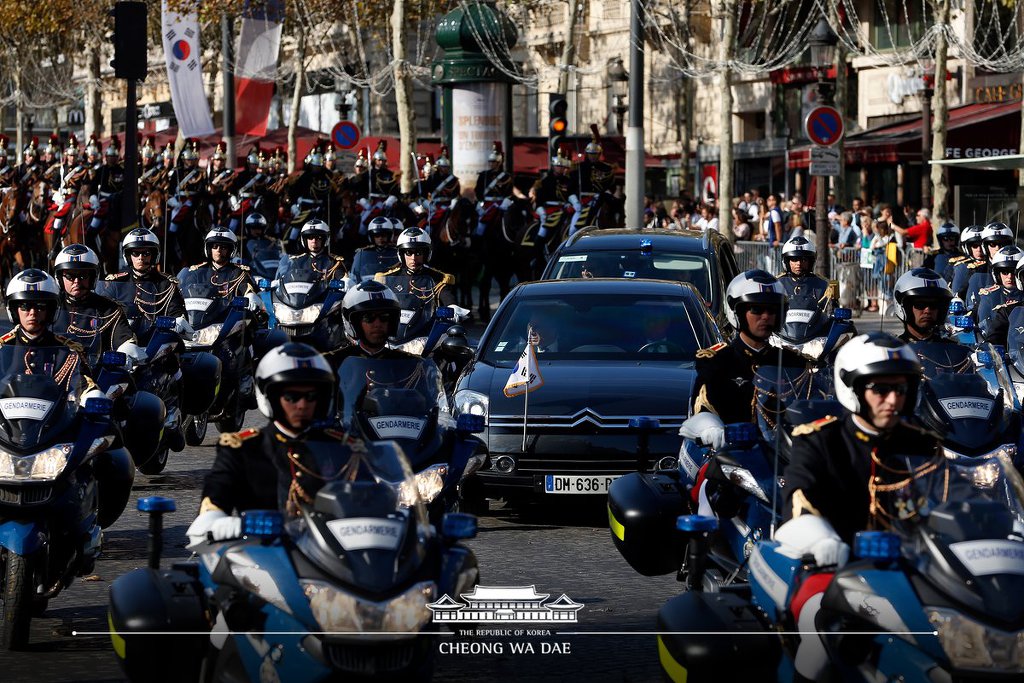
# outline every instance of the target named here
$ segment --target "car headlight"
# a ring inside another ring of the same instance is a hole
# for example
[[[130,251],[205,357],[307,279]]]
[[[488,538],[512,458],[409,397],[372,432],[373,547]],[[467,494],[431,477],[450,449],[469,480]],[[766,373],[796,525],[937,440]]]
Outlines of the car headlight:
[[[7,480],[22,481],[26,480],[49,481],[55,480],[67,465],[67,458],[73,449],[73,444],[58,444],[41,452],[31,455],[22,457],[0,450],[0,480]]]
[[[953,610],[941,608],[926,608],[926,613],[930,622],[936,629],[941,646],[953,667],[959,669],[983,669],[989,671],[1024,672],[1024,631],[1008,632],[993,628],[969,618]]]
[[[398,487],[399,503],[405,507],[411,506],[415,501],[411,486],[416,486],[420,500],[425,504],[429,503],[434,500],[443,488],[448,471],[448,464],[441,463],[433,465],[418,473],[411,479],[400,483]]]
[[[487,395],[476,391],[468,390],[462,390],[457,392],[454,398],[454,413],[456,417],[462,413],[484,416],[486,425],[489,411],[489,399]]]
[[[212,346],[219,336],[223,327],[223,323],[214,323],[193,333],[192,344],[199,346]]]
[[[279,302],[274,302],[273,306],[274,310],[275,316],[280,324],[288,325],[311,324],[315,322],[320,315],[323,305],[322,303],[311,304],[301,309],[295,309]]]
[[[408,632],[419,631],[432,617],[427,605],[435,600],[436,586],[433,582],[423,582],[415,585],[404,593],[390,600],[377,602],[361,599],[326,582],[307,580],[299,580],[318,625],[326,632],[336,633],[355,632]]]

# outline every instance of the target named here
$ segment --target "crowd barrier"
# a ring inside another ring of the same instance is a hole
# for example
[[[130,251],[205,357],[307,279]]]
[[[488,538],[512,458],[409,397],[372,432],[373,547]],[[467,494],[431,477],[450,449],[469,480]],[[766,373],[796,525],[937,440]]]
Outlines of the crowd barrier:
[[[926,254],[924,250],[908,246],[896,252],[895,263],[890,263],[883,249],[874,250],[856,247],[829,251],[831,279],[838,280],[840,289],[839,298],[842,306],[858,310],[874,305],[888,307],[896,279],[908,270],[923,265]],[[764,241],[736,241],[734,248],[734,254],[740,270],[761,269],[774,274],[782,274],[781,246],[774,246]]]

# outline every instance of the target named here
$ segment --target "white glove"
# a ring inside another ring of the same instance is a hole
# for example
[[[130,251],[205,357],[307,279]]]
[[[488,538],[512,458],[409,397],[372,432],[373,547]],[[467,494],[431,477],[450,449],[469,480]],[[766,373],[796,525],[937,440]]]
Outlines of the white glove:
[[[261,298],[256,293],[250,293],[246,295],[248,302],[248,310],[254,312],[261,310],[265,310],[264,304]]]
[[[356,203],[364,210],[368,209],[370,205],[369,202],[366,198],[360,198]]]
[[[546,238],[548,234],[548,230],[546,226],[542,225],[540,226],[538,233],[538,237],[542,238]]]
[[[783,524],[776,532],[775,539],[795,556],[811,554],[819,566],[835,565],[841,567],[846,563],[849,557],[850,548],[841,539],[827,520],[817,515],[804,514]]]
[[[189,548],[202,544],[210,540],[223,541],[241,537],[241,517],[228,516],[225,512],[218,510],[211,510],[199,515],[185,532],[190,541]]]
[[[720,450],[726,446],[724,425],[719,417],[712,413],[706,412],[695,415],[684,422],[679,431],[679,435],[701,443],[716,450]]]
[[[501,201],[499,206],[500,210],[505,211],[512,205],[512,198],[508,197]]]
[[[389,208],[393,206],[397,203],[397,197],[391,195],[385,200],[384,205]]]
[[[291,208],[290,212],[293,217],[297,217],[298,216],[300,212],[300,208],[298,204],[294,204]]]
[[[536,213],[538,217],[538,219],[542,226],[543,226],[546,221],[546,211],[544,207],[540,207],[536,209]]]
[[[98,196],[94,194],[90,196],[89,201],[92,209],[95,211],[99,210],[100,206],[100,201]]]
[[[426,213],[427,209],[421,204],[417,204],[413,207],[412,211],[418,215],[422,215]]]
[[[571,195],[569,198],[569,202],[578,213],[581,207],[581,203],[576,195]]]
[[[450,203],[449,205],[450,209],[454,209],[458,202],[458,198],[453,198]]]
[[[451,307],[454,313],[454,318],[455,322],[460,322],[466,319],[471,312],[470,310],[456,305],[449,306]]]
[[[173,197],[168,198],[166,202],[167,206],[173,208],[177,208],[180,203],[176,197],[172,196]]]
[[[144,363],[148,358],[145,348],[132,341],[127,341],[117,348],[118,352],[124,353],[129,360],[130,365]]]
[[[58,190],[58,191],[54,192],[52,196],[53,201],[58,207],[62,205],[64,201],[64,195],[62,191]]]
[[[195,332],[195,330],[183,316],[175,319],[175,331],[184,338],[191,340]]]

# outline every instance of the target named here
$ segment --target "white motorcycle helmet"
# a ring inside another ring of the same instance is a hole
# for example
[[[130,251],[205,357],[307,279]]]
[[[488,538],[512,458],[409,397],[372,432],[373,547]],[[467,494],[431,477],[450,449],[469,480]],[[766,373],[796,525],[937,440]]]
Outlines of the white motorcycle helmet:
[[[204,247],[207,258],[212,260],[212,247],[216,244],[229,245],[231,250],[229,256],[234,253],[237,243],[237,238],[234,232],[224,227],[214,227],[206,234],[204,242]]]
[[[268,227],[268,223],[265,217],[260,212],[253,212],[247,216],[244,223],[247,235],[254,227],[262,230],[265,232]]]
[[[1024,252],[1018,246],[1008,246],[1000,249],[996,254],[992,256],[990,264],[990,272],[991,278],[994,284],[1001,286],[1001,282],[999,276],[999,272],[1010,273],[1016,273],[1019,264],[1024,258]]]
[[[89,248],[81,244],[72,244],[62,249],[56,257],[54,265],[54,276],[59,286],[63,288],[62,271],[90,271],[93,285],[98,278],[100,270],[100,263],[96,254]]]
[[[354,341],[362,341],[362,328],[357,323],[363,314],[370,312],[383,313],[391,313],[391,319],[389,325],[388,336],[393,337],[397,335],[400,319],[401,306],[396,295],[389,287],[373,280],[368,280],[358,284],[346,293],[343,302],[343,317],[346,335]]]
[[[952,239],[959,243],[960,237],[960,229],[954,222],[946,222],[940,225],[936,233],[937,239],[941,241],[943,238]]]
[[[392,225],[393,234],[399,234],[405,230],[405,227],[403,223],[400,219],[391,216],[390,220]]]
[[[268,418],[286,423],[280,408],[280,398],[283,388],[288,385],[312,385],[318,394],[317,404],[314,419],[324,419],[333,413],[336,382],[331,366],[319,352],[305,344],[289,342],[270,350],[260,362],[256,370],[255,379],[257,404],[261,413]]]
[[[782,252],[782,259],[785,272],[791,275],[790,262],[790,258],[801,258],[809,260],[809,266],[805,274],[809,274],[813,269],[816,261],[816,250],[814,244],[801,234],[790,239],[783,245]]]
[[[49,321],[51,322],[59,301],[60,291],[54,278],[40,269],[31,268],[22,271],[13,277],[9,283],[6,290],[7,307],[11,322],[17,323],[19,319],[17,312],[18,305],[22,303],[41,303],[46,305],[49,311]]]
[[[383,216],[377,216],[370,221],[367,225],[367,236],[372,245],[375,237],[384,234],[391,236],[394,231],[393,225],[391,219]]]
[[[158,259],[160,252],[160,242],[156,235],[151,231],[145,228],[136,228],[129,232],[122,241],[121,247],[122,255],[126,263],[132,264],[127,252],[131,250],[147,249],[151,249],[155,252],[153,259],[154,264]]]
[[[746,331],[746,317],[740,315],[740,309],[757,304],[770,306],[779,310],[777,325],[781,326],[784,315],[786,298],[785,290],[775,277],[765,271],[756,269],[747,271],[736,276],[729,284],[726,294],[726,316],[731,325],[739,331]]]
[[[432,249],[430,236],[422,229],[417,227],[414,227],[403,230],[397,240],[396,246],[399,253],[408,252],[425,249],[427,261],[429,261]]]
[[[990,247],[997,245],[1000,247],[1008,246],[1013,243],[1013,232],[1009,227],[1002,223],[998,222],[991,222],[982,229],[981,235],[982,243],[986,246],[985,255],[988,256]]]
[[[304,224],[300,231],[299,239],[303,249],[308,251],[307,240],[313,236],[318,235],[322,237],[324,241],[324,249],[328,249],[330,242],[330,228],[325,222],[319,219],[311,219]]]
[[[848,342],[837,352],[834,368],[834,383],[837,400],[852,413],[864,416],[867,408],[862,399],[866,384],[871,377],[885,375],[902,375],[908,378],[908,390],[901,415],[911,415],[915,409],[917,394],[922,374],[922,367],[914,351],[898,339],[881,331],[859,335]]]
[[[964,228],[960,235],[960,244],[961,250],[966,256],[971,257],[971,246],[981,246],[982,242],[982,233],[983,229],[981,226],[973,225]]]
[[[936,327],[940,327],[944,324],[950,302],[954,295],[948,283],[937,273],[933,270],[921,267],[913,269],[903,274],[896,282],[894,288],[894,297],[896,304],[896,317],[904,323],[910,324],[914,321],[914,317],[910,309],[916,300],[939,301],[941,305]]]

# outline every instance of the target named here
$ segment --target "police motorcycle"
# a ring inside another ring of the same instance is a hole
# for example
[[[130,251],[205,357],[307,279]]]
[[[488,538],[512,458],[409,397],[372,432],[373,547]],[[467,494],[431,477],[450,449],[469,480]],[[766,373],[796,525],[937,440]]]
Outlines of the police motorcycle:
[[[139,509],[150,513],[154,539],[149,566],[119,577],[111,586],[109,616],[115,651],[129,681],[247,681],[428,680],[432,673],[437,638],[420,634],[438,630],[429,605],[471,590],[480,577],[476,557],[460,541],[476,537],[477,518],[463,513],[448,513],[436,527],[430,523],[418,483],[400,447],[384,441],[354,452],[347,461],[339,461],[337,443],[298,442],[292,461],[301,464],[304,487],[318,481],[319,490],[305,489],[302,499],[280,491],[284,510],[252,510],[241,513],[240,540],[202,541],[192,547],[198,558],[160,570],[160,515],[175,508],[172,500],[147,498],[139,501]],[[287,463],[281,463],[281,487],[295,487]],[[147,637],[154,630],[191,634]]]
[[[252,236],[250,231],[254,225],[260,226],[265,235],[268,227],[266,218],[261,213],[255,213],[248,216],[245,221],[245,238],[240,240],[242,245],[241,254],[242,264],[248,266],[257,281],[264,279],[270,281],[276,278],[278,268],[284,254],[282,246],[278,240]]]
[[[119,517],[130,495],[131,477],[122,483],[123,490],[104,489],[109,484],[103,475],[120,461],[130,461],[111,417],[112,401],[97,390],[87,390],[80,356],[65,346],[41,347],[6,345],[0,347],[0,650],[23,649],[28,643],[31,617],[42,615],[49,601],[80,576],[91,573],[101,548],[101,527],[110,525]]]
[[[324,280],[322,274],[312,269],[300,268],[288,268],[272,284],[262,279],[259,284],[261,289],[269,289],[271,293],[271,307],[276,326],[285,332],[289,340],[308,344],[322,352],[337,348],[345,344],[344,329],[341,313],[345,290],[345,282],[341,279]]]

